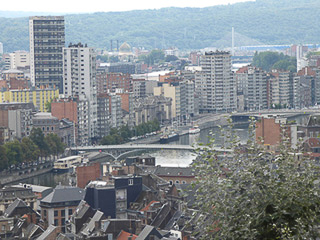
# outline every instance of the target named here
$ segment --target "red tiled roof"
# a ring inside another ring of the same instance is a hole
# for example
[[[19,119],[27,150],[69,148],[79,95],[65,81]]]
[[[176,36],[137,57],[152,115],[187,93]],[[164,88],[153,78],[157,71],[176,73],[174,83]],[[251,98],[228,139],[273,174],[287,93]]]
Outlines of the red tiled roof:
[[[131,238],[131,240],[135,240],[138,236],[134,234],[126,232],[122,230],[119,235],[118,234],[117,240],[128,240],[129,238],[130,236]]]
[[[248,66],[245,66],[239,69],[238,70],[236,73],[244,73],[248,71]]]
[[[147,206],[140,210],[141,211],[148,211],[151,205],[155,203],[159,203],[159,201],[151,201]]]

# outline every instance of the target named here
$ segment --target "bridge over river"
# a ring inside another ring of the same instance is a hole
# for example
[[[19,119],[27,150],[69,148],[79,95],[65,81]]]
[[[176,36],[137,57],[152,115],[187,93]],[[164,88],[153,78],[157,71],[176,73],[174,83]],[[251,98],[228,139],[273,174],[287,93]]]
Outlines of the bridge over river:
[[[191,151],[195,151],[195,149],[197,149],[202,150],[206,148],[206,146],[199,146],[181,145],[159,144],[125,144],[121,145],[104,145],[94,146],[74,147],[70,148],[72,156],[73,154],[77,154],[80,152],[103,152],[108,155],[116,159],[128,154],[131,153],[144,150],[172,150]],[[227,149],[218,147],[213,147],[212,150],[223,153],[231,153],[232,151],[231,149]]]

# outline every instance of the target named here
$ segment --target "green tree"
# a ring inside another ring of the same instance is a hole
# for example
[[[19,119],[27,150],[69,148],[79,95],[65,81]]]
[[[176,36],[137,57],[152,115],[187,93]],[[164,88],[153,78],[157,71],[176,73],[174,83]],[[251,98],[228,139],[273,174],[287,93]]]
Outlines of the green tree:
[[[19,141],[18,140],[14,140],[14,141],[6,143],[4,146],[6,151],[6,155],[8,160],[8,163],[11,167],[11,165],[15,165],[22,162],[23,158],[23,154],[21,145]]]
[[[41,129],[39,128],[33,128],[31,131],[29,138],[37,145],[40,151],[41,158],[42,157],[46,155],[47,155],[48,151],[48,146],[45,140],[45,137]]]
[[[23,153],[23,157],[24,161],[30,162],[38,160],[40,155],[40,151],[39,148],[30,138],[24,137],[21,142],[21,146]]]
[[[147,55],[143,55],[139,57],[140,60],[145,62],[146,64],[151,65],[155,65],[153,64],[158,63],[165,60],[165,56],[162,50],[153,50]]]
[[[115,144],[115,140],[113,136],[114,135],[106,135],[108,136],[104,136],[100,142],[101,145],[113,145]]]
[[[167,55],[165,58],[165,62],[169,62],[179,60],[179,58],[173,55]]]
[[[47,112],[51,112],[51,108],[52,98],[51,100],[45,103],[45,108]]]
[[[201,215],[193,225],[203,239],[315,239],[319,235],[318,231],[320,208],[320,194],[319,167],[314,160],[299,152],[300,148],[294,149],[290,148],[287,138],[283,138],[279,153],[272,155],[254,141],[254,125],[250,125],[251,136],[247,143],[246,151],[239,147],[239,140],[235,139],[234,134],[230,131],[221,134],[227,139],[227,146],[233,150],[233,155],[229,157],[223,157],[213,150],[214,140],[213,138],[203,151],[200,158],[196,160],[193,166],[196,172],[196,207]]]
[[[0,170],[3,170],[7,168],[8,166],[8,159],[6,153],[6,148],[2,145],[0,145]]]
[[[48,153],[52,155],[58,156],[59,154],[63,153],[65,149],[65,145],[64,144],[61,140],[57,134],[49,133],[45,138],[46,145],[48,146]]]
[[[257,51],[254,56],[252,65],[261,68],[266,71],[271,71],[271,69],[288,70],[295,72],[296,72],[296,59],[285,55],[282,53],[272,52],[266,51],[268,52],[260,52],[258,55]]]

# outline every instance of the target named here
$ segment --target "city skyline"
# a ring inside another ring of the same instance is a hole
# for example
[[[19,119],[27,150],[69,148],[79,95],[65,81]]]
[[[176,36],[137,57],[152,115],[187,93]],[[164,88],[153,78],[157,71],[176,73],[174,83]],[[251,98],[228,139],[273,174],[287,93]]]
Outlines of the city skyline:
[[[84,5],[78,4],[74,1],[67,1],[57,0],[55,5],[49,5],[45,2],[37,0],[33,0],[27,1],[18,0],[13,2],[6,2],[1,6],[0,11],[14,11],[33,12],[62,13],[86,13],[101,12],[126,11],[135,10],[154,9],[158,9],[168,7],[206,7],[218,5],[225,5],[232,4],[240,2],[246,2],[254,0],[212,0],[201,0],[197,1],[187,0],[183,1],[173,0],[166,0],[154,2],[154,1],[139,0],[134,2],[126,0],[109,3],[110,2],[102,2],[95,0],[91,1],[91,5]]]

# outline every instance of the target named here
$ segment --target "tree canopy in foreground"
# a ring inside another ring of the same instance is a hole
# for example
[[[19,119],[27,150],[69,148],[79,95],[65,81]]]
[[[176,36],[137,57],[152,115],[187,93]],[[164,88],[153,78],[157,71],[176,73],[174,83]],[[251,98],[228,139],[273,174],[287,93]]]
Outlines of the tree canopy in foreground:
[[[283,139],[279,153],[273,154],[267,152],[264,148],[249,139],[245,149],[238,147],[239,142],[231,131],[223,134],[229,147],[235,150],[232,157],[222,157],[212,150],[211,146],[215,144],[213,138],[207,148],[193,165],[196,170],[197,180],[195,184],[197,190],[195,207],[203,216],[192,224],[198,229],[197,236],[202,239],[315,239],[319,234],[318,230],[320,209],[319,166],[315,161],[300,153],[299,148],[295,149],[289,148],[287,139]],[[254,125],[249,128],[253,138]]]

